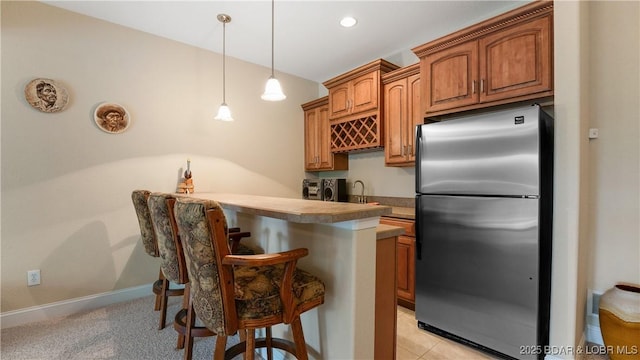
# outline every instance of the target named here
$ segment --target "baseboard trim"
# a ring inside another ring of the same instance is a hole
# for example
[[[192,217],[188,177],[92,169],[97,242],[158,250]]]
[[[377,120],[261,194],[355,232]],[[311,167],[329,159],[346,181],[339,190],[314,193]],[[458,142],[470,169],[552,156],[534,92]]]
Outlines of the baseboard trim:
[[[594,344],[601,345],[599,346],[604,346],[604,341],[602,337],[601,330],[599,326],[591,325],[587,325],[586,332],[586,338],[587,342]]]
[[[544,360],[568,360],[565,358],[563,358],[552,355],[545,355]]]
[[[101,307],[121,302],[135,299],[153,294],[152,289],[152,284],[148,284],[135,287],[96,294],[32,307],[11,311],[4,312],[0,314],[0,328],[3,329],[35,322],[69,315],[84,311],[92,310]]]

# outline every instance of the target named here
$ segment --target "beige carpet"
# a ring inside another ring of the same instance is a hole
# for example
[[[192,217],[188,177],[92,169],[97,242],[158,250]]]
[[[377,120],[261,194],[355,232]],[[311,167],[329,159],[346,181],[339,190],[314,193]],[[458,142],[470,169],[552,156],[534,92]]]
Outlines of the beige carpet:
[[[176,349],[177,334],[173,327],[173,319],[181,305],[181,300],[176,297],[170,298],[167,316],[167,326],[162,330],[158,330],[159,312],[153,311],[154,296],[146,297],[62,318],[29,324],[1,330],[0,355],[1,360],[77,360],[110,359],[132,360],[183,359],[183,351]],[[215,337],[195,339],[193,360],[212,359]],[[229,340],[228,347],[238,342],[237,335]]]

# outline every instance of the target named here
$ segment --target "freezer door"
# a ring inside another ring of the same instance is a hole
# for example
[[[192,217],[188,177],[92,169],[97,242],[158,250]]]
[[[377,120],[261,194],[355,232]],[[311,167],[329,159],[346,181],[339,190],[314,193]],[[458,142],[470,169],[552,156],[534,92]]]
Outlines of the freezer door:
[[[416,273],[416,319],[428,325],[483,346],[519,359],[528,358],[520,353],[520,346],[537,345],[538,319],[538,199],[432,196],[417,196],[417,221],[418,225]]]
[[[492,112],[422,125],[416,133],[417,153],[416,164],[417,168],[416,181],[416,193],[437,194],[526,195],[539,195],[539,126],[540,110],[538,106],[527,106],[513,109]]]

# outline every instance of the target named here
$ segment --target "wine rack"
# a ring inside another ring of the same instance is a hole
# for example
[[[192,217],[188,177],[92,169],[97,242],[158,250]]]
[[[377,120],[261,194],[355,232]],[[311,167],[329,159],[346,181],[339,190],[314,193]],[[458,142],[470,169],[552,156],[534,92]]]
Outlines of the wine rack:
[[[377,114],[342,122],[331,123],[331,152],[345,152],[353,150],[358,150],[376,148],[382,147],[381,133],[382,134],[380,123]]]

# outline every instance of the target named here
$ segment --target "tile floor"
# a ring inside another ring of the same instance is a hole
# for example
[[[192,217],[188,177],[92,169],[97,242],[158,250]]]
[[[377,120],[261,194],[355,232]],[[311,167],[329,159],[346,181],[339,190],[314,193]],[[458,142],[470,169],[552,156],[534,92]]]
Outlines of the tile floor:
[[[417,326],[414,311],[398,306],[397,309],[397,337],[396,360],[477,360],[500,359],[496,357],[420,329]],[[610,360],[608,355],[590,354],[577,358],[585,360]],[[593,347],[598,345],[590,344]]]
[[[494,359],[494,357],[466,346],[431,333],[418,328],[414,315],[414,311],[398,306],[396,360],[416,360],[463,359],[467,360]]]

